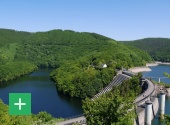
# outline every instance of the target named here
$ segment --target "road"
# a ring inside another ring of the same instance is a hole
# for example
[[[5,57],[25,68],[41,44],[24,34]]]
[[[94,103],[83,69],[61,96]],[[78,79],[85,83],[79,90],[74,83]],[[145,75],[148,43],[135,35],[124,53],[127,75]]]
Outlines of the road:
[[[147,78],[146,80],[148,83],[148,88],[145,92],[140,95],[135,99],[135,103],[140,103],[138,102],[146,101],[144,100],[148,97],[154,92],[155,88],[154,84],[149,80]]]
[[[62,121],[62,122],[58,122],[56,125],[72,125],[72,124],[77,122],[77,123],[82,123],[81,125],[83,125],[83,123],[85,123],[86,119],[84,116],[78,117],[78,118],[69,119],[70,120]],[[84,125],[85,125],[85,124]]]

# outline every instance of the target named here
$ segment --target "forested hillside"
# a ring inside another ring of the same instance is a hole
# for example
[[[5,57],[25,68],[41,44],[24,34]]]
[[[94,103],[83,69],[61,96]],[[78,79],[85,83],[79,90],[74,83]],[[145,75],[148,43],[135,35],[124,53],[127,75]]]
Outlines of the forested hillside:
[[[144,39],[132,41],[126,41],[126,42],[124,41],[125,44],[133,46],[139,48],[139,49],[147,51],[151,56],[154,60],[159,61],[166,62],[170,62],[170,39],[164,38],[146,38]]]
[[[29,115],[31,116],[23,116],[9,115],[8,110],[9,112],[9,107],[5,104],[3,103],[1,99],[0,100],[0,125],[55,125],[57,121],[60,121],[64,119],[60,119],[54,118],[49,114],[46,112],[39,112],[39,113],[35,115],[36,114]]]
[[[20,32],[12,30],[1,29],[0,32],[0,82],[5,84],[5,80],[6,81],[10,80],[35,70],[39,67],[52,67],[57,69],[52,72],[51,76],[56,83],[56,86],[59,91],[70,96],[75,97],[79,97],[84,98],[88,96],[92,96],[102,88],[108,84],[111,80],[115,74],[115,68],[120,68],[123,66],[127,68],[135,66],[140,66],[151,60],[150,56],[145,52],[133,47],[128,47],[123,44],[101,35],[95,33],[77,32],[72,31],[68,30],[63,31],[61,30],[54,30],[46,32],[35,32],[37,33]],[[107,64],[108,68],[102,68],[101,65],[103,64]]]
[[[113,87],[112,91],[109,92],[104,94],[93,100],[86,98],[83,102],[83,106],[84,114],[86,118],[87,121],[86,121],[88,125],[100,125],[98,124],[105,125],[132,125],[134,124],[134,120],[136,117],[135,112],[133,106],[133,102],[136,96],[140,94],[138,93],[141,93],[141,89],[139,85],[140,83],[140,75],[138,76],[132,77],[132,78],[128,80],[123,82],[120,86],[114,87]],[[131,109],[133,110],[128,110]]]

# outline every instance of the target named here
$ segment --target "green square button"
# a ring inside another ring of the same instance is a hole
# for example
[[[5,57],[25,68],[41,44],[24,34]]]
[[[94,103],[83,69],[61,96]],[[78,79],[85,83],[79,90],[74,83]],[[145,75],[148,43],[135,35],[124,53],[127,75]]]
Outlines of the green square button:
[[[9,93],[9,114],[12,115],[31,115],[31,93]]]

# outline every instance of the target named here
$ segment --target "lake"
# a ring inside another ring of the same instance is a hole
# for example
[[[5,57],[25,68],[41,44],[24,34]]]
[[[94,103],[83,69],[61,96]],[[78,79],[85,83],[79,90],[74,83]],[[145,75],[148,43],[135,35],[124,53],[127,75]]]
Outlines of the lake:
[[[170,66],[162,65],[157,65],[159,66],[150,67],[152,71],[150,72],[145,72],[144,71],[143,76],[150,77],[164,77],[163,73],[166,72],[170,74]],[[170,115],[170,98],[167,98],[166,96],[165,109],[165,113],[169,115]],[[152,122],[152,125],[164,125],[164,124],[160,122],[159,118],[156,117]],[[160,80],[163,82],[168,83],[170,84],[170,79],[164,78]],[[159,80],[157,79],[153,79],[157,81]]]
[[[32,95],[32,113],[35,114],[36,114],[41,111],[46,111],[52,115],[54,117],[62,117],[64,118],[73,116],[78,115],[83,113],[82,104],[80,99],[71,98],[63,95],[59,93],[58,92],[56,88],[55,83],[51,80],[49,75],[52,70],[53,69],[40,69],[28,75],[23,76],[15,80],[10,81],[8,86],[1,88],[0,89],[0,99],[2,99],[5,104],[8,104],[9,102],[8,97],[10,92],[11,93],[31,93]]]

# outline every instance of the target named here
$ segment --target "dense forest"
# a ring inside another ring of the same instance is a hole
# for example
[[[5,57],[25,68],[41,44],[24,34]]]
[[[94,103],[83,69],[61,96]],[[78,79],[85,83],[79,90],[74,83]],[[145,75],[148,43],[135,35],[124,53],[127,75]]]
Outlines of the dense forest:
[[[170,62],[170,39],[166,38],[146,38],[144,39],[137,40],[131,41],[121,41],[123,42],[127,45],[133,46],[145,51],[147,51],[155,61]]]
[[[111,80],[115,74],[115,69],[121,68],[122,66],[128,68],[128,67],[141,66],[148,62],[152,60],[150,56],[146,52],[133,47],[128,46],[106,37],[95,33],[79,32],[68,30],[53,30],[45,32],[39,32],[33,33],[17,31],[14,30],[0,29],[0,82],[2,86],[7,81],[16,78],[20,76],[31,72],[35,70],[39,67],[44,67],[57,68],[51,74],[51,76],[56,83],[56,86],[59,91],[72,97],[80,97],[78,98],[92,97],[96,93],[102,88],[106,86]],[[102,68],[102,64],[106,64],[108,68]]]
[[[37,114],[33,114],[29,116],[15,116],[9,115],[8,111],[9,109],[9,107],[0,100],[0,125],[56,125],[56,122],[59,121],[64,120],[59,118],[59,119],[54,118],[49,114],[48,113],[43,111],[44,112],[40,112]]]
[[[136,117],[134,106],[133,102],[136,96],[140,93],[141,93],[141,89],[139,85],[140,83],[140,75],[138,76],[132,77],[132,78],[128,80],[123,82],[120,86],[117,87],[113,87],[112,91],[102,95],[100,97],[93,100],[86,98],[83,102],[83,106],[85,117],[86,115],[87,124],[92,125],[132,125],[134,124],[134,120]]]

